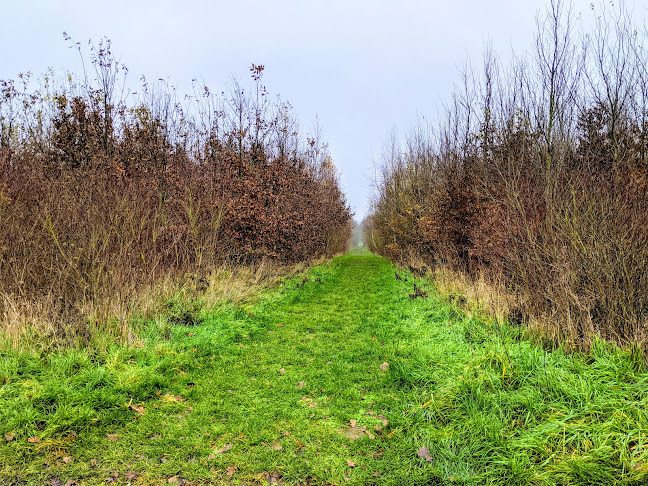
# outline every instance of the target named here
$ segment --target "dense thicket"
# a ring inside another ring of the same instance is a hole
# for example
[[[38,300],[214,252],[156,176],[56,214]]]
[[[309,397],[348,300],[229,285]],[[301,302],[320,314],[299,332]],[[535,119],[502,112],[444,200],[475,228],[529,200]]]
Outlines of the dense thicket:
[[[430,266],[445,262],[473,275],[484,273],[515,291],[516,301],[511,312],[540,327],[547,337],[586,349],[595,334],[621,343],[646,342],[648,317],[648,81],[647,32],[635,26],[628,11],[595,7],[595,22],[591,29],[575,30],[572,12],[560,0],[555,0],[539,22],[533,52],[514,59],[506,66],[487,48],[480,75],[468,68],[448,107],[445,121],[431,127],[422,125],[409,136],[404,147],[394,140],[386,149],[371,215],[366,225],[367,242],[379,253],[406,263],[412,256],[422,257]]]
[[[67,325],[71,315],[84,316],[84,308],[111,294],[131,295],[135,289],[171,272],[203,272],[224,261],[247,262],[264,258],[293,262],[343,251],[350,236],[350,215],[328,152],[318,135],[302,136],[289,104],[270,97],[260,82],[264,67],[252,65],[252,89],[246,90],[233,80],[228,90],[216,95],[194,81],[194,94],[181,98],[164,80],[150,85],[144,78],[137,94],[125,90],[126,70],[111,54],[109,40],[91,48],[92,73],[80,81],[51,74],[36,80],[27,75],[0,82],[0,291],[0,313],[14,310],[16,298],[34,303],[47,299],[47,307],[62,315],[53,317]]]

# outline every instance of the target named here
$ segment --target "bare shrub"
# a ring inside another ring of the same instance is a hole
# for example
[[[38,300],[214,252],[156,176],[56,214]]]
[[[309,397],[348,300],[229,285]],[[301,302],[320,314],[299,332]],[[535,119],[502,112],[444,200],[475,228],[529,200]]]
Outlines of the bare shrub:
[[[509,305],[547,339],[586,350],[596,335],[625,345],[634,341],[646,345],[648,252],[648,209],[646,145],[646,34],[633,27],[630,14],[622,7],[601,12],[594,30],[577,37],[570,24],[571,13],[563,1],[552,1],[545,16],[540,18],[533,55],[515,58],[508,70],[502,67],[490,50],[486,51],[481,79],[468,68],[448,110],[446,120],[421,136],[411,134],[404,149],[394,140],[383,158],[383,168],[366,228],[367,240],[374,250],[405,263],[418,256],[433,266],[447,266],[476,278],[485,275],[499,285],[514,290],[517,302]]]
[[[167,279],[187,274],[206,274],[225,263],[255,263],[267,259],[289,264],[343,251],[350,236],[350,214],[325,144],[316,137],[302,137],[287,105],[271,100],[261,81],[263,66],[251,66],[255,89],[250,93],[236,83],[219,98],[203,86],[195,85],[195,94],[180,101],[173,88],[162,82],[151,85],[143,78],[140,93],[132,96],[121,90],[127,71],[112,55],[108,39],[90,47],[94,78],[80,82],[71,76],[66,80],[48,74],[35,86],[30,76],[19,76],[18,81],[0,81],[0,225],[0,313],[6,330],[9,321],[32,325],[62,342],[88,341],[97,328],[107,329],[121,340],[129,340],[128,319],[141,292]]]

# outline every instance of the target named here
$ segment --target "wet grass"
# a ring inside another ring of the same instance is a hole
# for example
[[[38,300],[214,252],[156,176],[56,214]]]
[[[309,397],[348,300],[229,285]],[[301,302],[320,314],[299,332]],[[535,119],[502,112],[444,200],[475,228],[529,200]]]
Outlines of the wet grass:
[[[287,484],[643,484],[648,481],[648,377],[641,356],[598,343],[591,355],[548,352],[524,339],[518,329],[494,324],[478,312],[463,309],[441,298],[427,281],[415,281],[430,297],[411,299],[413,277],[402,271],[402,281],[396,281],[393,267],[385,260],[358,250],[291,280],[253,303],[232,305],[218,311],[198,311],[193,326],[154,322],[140,323],[141,346],[77,350],[48,354],[5,352],[0,360],[0,484],[143,484],[260,484],[278,481]]]

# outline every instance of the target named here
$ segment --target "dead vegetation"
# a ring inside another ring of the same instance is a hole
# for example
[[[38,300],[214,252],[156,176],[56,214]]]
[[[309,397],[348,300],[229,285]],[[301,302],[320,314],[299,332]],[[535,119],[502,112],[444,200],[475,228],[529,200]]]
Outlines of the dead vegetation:
[[[127,69],[112,56],[109,40],[104,40],[90,50],[92,71],[81,80],[49,73],[38,80],[30,75],[0,81],[0,319],[3,330],[14,338],[30,329],[64,343],[88,342],[98,329],[109,330],[123,340],[128,340],[128,317],[143,306],[147,295],[177,285],[188,275],[195,275],[195,288],[207,290],[215,280],[207,277],[224,265],[251,265],[258,269],[268,265],[292,264],[343,251],[350,237],[350,212],[338,185],[336,173],[326,146],[318,133],[303,135],[287,103],[272,99],[261,82],[264,66],[252,66],[253,89],[244,88],[236,81],[220,95],[195,82],[193,94],[183,98],[165,81],[150,83],[143,78],[137,94],[125,90]]]
[[[555,0],[540,20],[532,53],[516,57],[507,67],[487,48],[480,74],[468,68],[448,107],[446,121],[435,126],[420,126],[408,137],[404,146],[394,139],[387,146],[371,215],[365,223],[366,241],[372,249],[406,265],[462,273],[471,284],[458,286],[485,297],[496,311],[517,323],[524,321],[551,342],[586,350],[596,336],[622,344],[647,343],[648,275],[648,59],[646,47],[648,32],[632,24],[631,14],[622,7],[595,6],[596,24],[592,32],[577,33],[573,24],[574,15],[563,1]],[[441,279],[449,286],[447,273]]]

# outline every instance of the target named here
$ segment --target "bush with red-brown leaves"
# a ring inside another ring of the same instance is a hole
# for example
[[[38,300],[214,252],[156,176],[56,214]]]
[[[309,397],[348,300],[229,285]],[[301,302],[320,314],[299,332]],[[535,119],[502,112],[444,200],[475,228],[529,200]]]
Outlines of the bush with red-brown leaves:
[[[103,41],[92,53],[97,80],[88,85],[70,82],[31,89],[29,76],[20,76],[18,81],[0,81],[0,294],[16,298],[48,300],[49,308],[66,316],[44,316],[64,322],[71,313],[82,317],[86,306],[116,292],[131,295],[136,289],[170,273],[204,272],[223,262],[251,262],[265,258],[286,262],[303,261],[344,251],[351,231],[351,215],[326,148],[321,141],[301,136],[286,104],[272,102],[260,82],[263,66],[253,66],[255,88],[262,96],[253,97],[237,84],[219,98],[200,86],[184,105],[164,83],[153,88],[145,82],[139,96],[117,99],[115,88],[124,72],[111,55],[109,41]],[[11,300],[3,299],[0,308]]]

